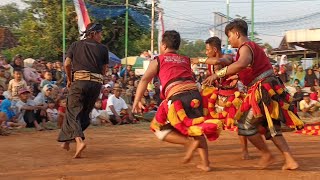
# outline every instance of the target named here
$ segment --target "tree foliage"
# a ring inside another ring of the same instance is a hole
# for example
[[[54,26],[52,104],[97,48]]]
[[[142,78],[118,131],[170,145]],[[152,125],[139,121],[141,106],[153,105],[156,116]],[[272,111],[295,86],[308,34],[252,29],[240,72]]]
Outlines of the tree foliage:
[[[180,47],[179,53],[190,57],[202,57],[206,56],[205,53],[205,42],[202,40],[190,41],[182,40]]]
[[[3,6],[0,6],[0,15],[1,19],[0,22],[0,26],[5,27],[11,28],[12,29],[16,29],[20,26],[22,19],[21,17],[24,17],[26,13],[25,12],[24,10],[19,9],[17,4],[15,3],[11,3]]]
[[[8,54],[9,56],[13,56],[15,54],[21,54],[25,57],[32,57],[34,58],[45,57],[49,60],[61,60],[62,54],[62,0],[53,1],[45,0],[27,0],[23,1],[28,5],[25,11],[26,14],[21,22],[19,29],[17,30],[20,34],[19,39],[19,46],[15,48],[5,51],[4,54]],[[73,5],[71,1],[68,1],[66,8],[66,26],[67,36],[66,41],[67,47],[73,41],[75,41],[78,37],[77,23],[76,16]]]
[[[20,11],[24,13],[24,16],[18,18],[13,12],[20,12],[16,5],[12,4],[10,5],[2,6],[6,11],[0,11],[0,16],[3,12],[6,18],[13,17],[12,24],[8,21],[4,22],[8,27],[15,28],[18,34],[19,46],[15,48],[10,49],[0,52],[10,57],[16,54],[22,54],[25,58],[30,57],[34,58],[45,57],[49,60],[62,60],[62,0],[57,0],[53,1],[49,0],[23,0],[27,4],[26,9]],[[90,17],[92,22],[98,22],[104,25],[103,43],[107,46],[109,50],[120,57],[124,57],[125,41],[125,15],[116,18],[102,19],[95,19],[91,15]],[[139,55],[142,51],[150,49],[150,29],[148,28],[141,27],[130,18],[129,19],[129,30],[128,55]],[[72,42],[78,40],[79,36],[76,13],[75,12],[74,5],[72,0],[66,0],[66,47],[68,48]],[[147,2],[147,0],[130,0],[130,7],[150,17],[151,15],[150,6]],[[91,0],[86,2],[98,6],[103,7],[107,5],[124,5],[124,0]],[[14,8],[16,9],[14,11],[8,10]],[[155,40],[155,50],[157,48]],[[146,7],[144,8],[136,8],[138,7]]]

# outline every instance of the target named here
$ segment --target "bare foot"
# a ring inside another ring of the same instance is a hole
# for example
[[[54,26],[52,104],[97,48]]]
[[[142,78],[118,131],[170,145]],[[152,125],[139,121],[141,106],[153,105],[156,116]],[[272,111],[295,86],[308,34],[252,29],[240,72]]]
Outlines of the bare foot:
[[[77,143],[76,152],[74,156],[72,157],[75,158],[81,158],[81,152],[86,148],[86,144],[82,142],[81,143]]]
[[[275,160],[273,156],[270,154],[266,154],[262,155],[262,156],[259,163],[259,167],[260,169],[264,169],[268,167],[269,165],[273,164]]]
[[[185,147],[186,147],[186,153],[184,157],[182,162],[185,164],[190,162],[193,156],[194,151],[199,147],[200,142],[195,140],[190,141]]]
[[[283,165],[282,170],[294,170],[298,168],[299,168],[299,164],[296,162],[294,161],[289,163],[287,162]]]
[[[206,172],[212,171],[212,168],[209,166],[201,165],[197,165],[197,169],[198,168]]]
[[[245,160],[249,160],[250,158],[249,153],[247,152],[243,152],[242,155],[242,159]]]
[[[65,143],[62,143],[61,148],[62,148],[68,151],[70,150],[70,146],[68,145],[71,143],[67,142],[63,142]]]

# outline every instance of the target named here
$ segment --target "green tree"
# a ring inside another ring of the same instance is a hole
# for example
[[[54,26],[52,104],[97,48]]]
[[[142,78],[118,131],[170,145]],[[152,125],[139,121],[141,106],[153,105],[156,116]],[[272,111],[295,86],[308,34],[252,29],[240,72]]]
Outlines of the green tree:
[[[179,53],[190,57],[204,57],[205,55],[205,44],[203,40],[199,40],[193,41],[182,40],[180,47]]]
[[[15,3],[11,3],[3,6],[0,6],[0,18],[1,16],[0,26],[5,27],[7,27],[11,29],[16,29],[20,26],[22,19],[21,17],[24,17],[26,13],[25,12],[24,10],[19,9],[17,4]]]
[[[24,18],[21,22],[20,27],[16,30],[19,34],[19,46],[8,50],[4,51],[4,53],[11,57],[15,54],[21,54],[25,57],[31,57],[35,58],[44,57],[51,61],[61,59],[62,55],[62,0],[55,1],[43,0],[26,0],[27,7],[25,10],[25,14]],[[76,14],[74,11],[73,3],[68,0],[66,10],[66,29],[68,35],[66,39],[67,46],[69,46],[71,42],[75,41],[78,37]]]
[[[94,19],[92,20],[97,21],[102,24],[106,27],[104,30],[104,37],[103,43],[107,45],[108,49],[120,57],[124,57],[125,51],[125,15],[123,14],[122,16],[114,18],[102,19]],[[129,15],[129,22],[128,33],[129,31],[128,40],[128,56],[134,56],[139,55],[142,51],[150,49],[151,35],[150,28],[143,27],[139,26]],[[129,0],[130,8],[151,18],[151,13],[150,4],[147,4],[147,0]],[[124,5],[124,1],[116,0],[93,0],[88,2],[91,3],[102,8],[111,5]],[[154,44],[155,49],[157,49],[157,42],[155,39]],[[154,37],[157,37],[157,33],[156,31]]]

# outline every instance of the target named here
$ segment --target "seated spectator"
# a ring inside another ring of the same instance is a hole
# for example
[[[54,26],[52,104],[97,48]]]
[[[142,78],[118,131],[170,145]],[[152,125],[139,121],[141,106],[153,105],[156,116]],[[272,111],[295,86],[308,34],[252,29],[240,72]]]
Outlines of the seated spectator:
[[[293,80],[299,79],[297,80],[299,80],[299,85],[302,87],[304,87],[305,83],[305,79],[306,73],[303,68],[302,66],[298,66],[296,71],[293,76]]]
[[[2,136],[6,136],[10,134],[9,132],[4,129],[5,125],[4,124],[6,121],[6,114],[2,112],[0,112],[0,135]]]
[[[318,101],[312,100],[311,100],[309,95],[308,93],[304,93],[303,97],[304,96],[302,101],[300,101],[300,109],[302,112],[302,116],[305,117],[318,117],[319,115],[319,111],[320,103]]]
[[[106,109],[111,121],[114,125],[119,124],[117,125],[129,123],[129,121],[134,122],[134,118],[132,114],[124,100],[120,97],[122,90],[120,87],[116,87],[113,89],[114,93],[114,94],[108,98],[107,105],[107,109]]]
[[[48,107],[46,111],[47,113],[48,120],[52,122],[57,122],[58,120],[58,110],[56,109],[56,105],[55,101],[51,98],[49,98],[47,99]]]
[[[36,116],[37,114],[37,118],[41,119],[43,128],[44,127],[45,129],[46,127],[45,125],[47,120],[47,115],[46,111],[48,107],[47,101],[48,97],[50,97],[53,87],[52,85],[48,84],[43,87],[41,92],[36,96],[34,100],[37,106],[38,106],[42,107],[38,110],[37,111]]]
[[[24,60],[24,68],[23,72],[25,80],[29,83],[40,83],[41,81],[40,75],[38,74],[37,70],[33,68],[33,64],[35,63],[35,60],[30,58]]]
[[[303,93],[300,86],[297,86],[296,89],[296,91],[293,96],[293,100],[292,103],[297,107],[299,108],[297,109],[300,109],[299,104],[300,101],[303,100]]]
[[[306,74],[305,77],[305,87],[310,87],[319,85],[318,84],[318,79],[315,74],[313,70],[314,69],[308,69]]]
[[[310,99],[313,100],[318,101],[318,93],[313,85],[311,88],[310,86],[310,91],[311,91],[310,95]]]
[[[65,117],[66,107],[66,103],[67,99],[65,97],[61,97],[59,101],[58,102],[59,107],[58,108],[58,124],[57,122],[58,128],[61,128]]]
[[[0,66],[0,86],[1,86],[6,89],[7,87],[7,78],[5,76],[5,68],[2,66]]]
[[[14,69],[14,79],[10,80],[8,87],[8,92],[10,93],[11,97],[11,99],[15,101],[15,100],[19,100],[19,95],[18,93],[20,89],[27,88],[27,84],[25,80],[23,79],[22,70],[20,69]]]
[[[52,85],[53,84],[52,81],[52,75],[51,71],[47,70],[48,71],[45,71],[44,75],[44,79],[42,80],[40,84],[40,88],[43,88],[45,85],[50,84]]]
[[[56,85],[60,87],[61,87],[65,86],[64,75],[62,62],[58,61],[56,61],[55,66],[56,64],[56,68],[55,75],[54,74],[56,81]]]
[[[90,116],[91,122],[91,124],[96,126],[101,125],[105,125],[111,123],[109,120],[109,116],[107,112],[105,111],[107,110],[102,110],[101,107],[102,107],[102,103],[101,99],[97,99],[94,106],[93,110],[91,112]]]
[[[33,100],[29,99],[30,93],[30,91],[25,88],[24,88],[19,91],[19,98],[20,98],[16,105],[19,111],[19,122],[25,122],[28,128],[29,127],[35,127],[37,131],[42,131],[43,129],[38,123],[38,119],[37,121],[35,110],[38,110],[42,108],[41,106],[36,106],[36,104]]]
[[[11,106],[11,101],[8,99],[6,99],[2,101],[1,106],[1,112],[5,113],[5,123],[3,127],[6,128],[11,129],[17,127],[17,128],[21,128],[25,127],[25,123],[18,122],[17,117],[14,111],[12,111]]]
[[[14,70],[12,66],[9,64],[11,62],[9,60],[5,59],[3,62],[2,68],[3,66],[5,69],[5,76],[8,80],[9,79],[13,76],[13,70]]]

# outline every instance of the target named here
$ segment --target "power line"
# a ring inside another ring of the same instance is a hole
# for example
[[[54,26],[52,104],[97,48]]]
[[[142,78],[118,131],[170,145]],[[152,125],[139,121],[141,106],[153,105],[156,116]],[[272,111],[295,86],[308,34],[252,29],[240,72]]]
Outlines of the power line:
[[[282,3],[299,2],[317,2],[320,0],[286,0],[288,1],[280,0],[271,0],[267,1],[258,1],[254,3]],[[221,3],[225,4],[226,3],[225,1],[205,0],[197,0],[199,1],[193,0],[167,0],[173,2],[173,1],[178,2],[182,2],[199,3],[205,2],[208,3]],[[251,1],[240,1],[236,2],[232,2],[232,4],[236,4],[251,3]]]

